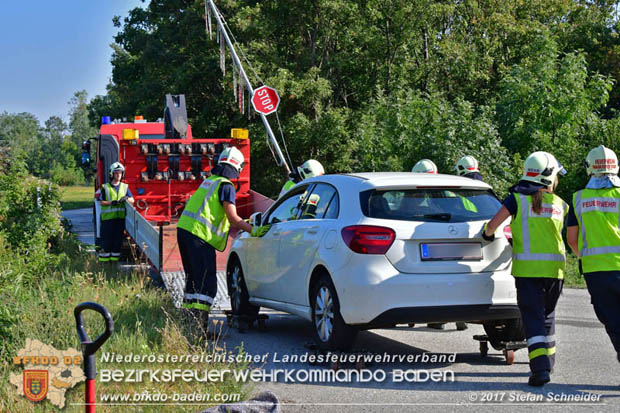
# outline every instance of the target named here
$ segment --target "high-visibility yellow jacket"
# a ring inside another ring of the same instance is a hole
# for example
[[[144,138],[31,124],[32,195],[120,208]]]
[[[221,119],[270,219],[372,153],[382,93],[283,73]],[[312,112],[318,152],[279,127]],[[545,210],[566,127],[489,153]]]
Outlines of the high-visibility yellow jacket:
[[[620,188],[606,188],[604,189],[584,189],[575,193],[573,197],[573,205],[579,226],[578,246],[584,273],[603,271],[615,271],[620,270]]]
[[[211,245],[221,252],[225,249],[230,225],[225,213],[224,208],[219,199],[219,188],[222,183],[232,183],[227,179],[221,176],[213,175],[202,182],[200,186],[188,201],[186,206],[178,223],[178,227],[188,231]]]
[[[125,219],[125,205],[121,204],[116,205],[101,205],[101,219],[102,221],[114,219]],[[105,201],[118,201],[122,198],[127,194],[128,185],[125,183],[120,183],[117,192],[110,183],[106,183],[101,187],[105,194]]]
[[[565,248],[562,236],[562,230],[565,217],[568,211],[568,205],[560,198],[554,194],[544,192],[542,202],[542,209],[539,214],[534,213],[532,206],[532,196],[515,193],[518,209],[517,213],[511,225],[513,240],[513,251],[512,274],[516,277],[538,277],[563,279],[565,269]]]

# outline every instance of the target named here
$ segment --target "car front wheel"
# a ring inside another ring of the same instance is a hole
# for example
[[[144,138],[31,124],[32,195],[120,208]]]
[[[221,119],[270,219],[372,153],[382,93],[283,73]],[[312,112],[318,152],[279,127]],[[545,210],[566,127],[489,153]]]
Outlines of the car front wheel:
[[[346,324],[341,316],[339,302],[335,288],[331,280],[327,275],[323,275],[315,284],[312,290],[312,319],[315,337],[319,346],[324,349],[346,350],[351,348],[359,331],[355,328]]]
[[[231,302],[232,313],[235,315],[251,316],[255,316],[258,314],[260,307],[254,305],[249,302],[249,295],[243,275],[243,271],[238,259],[234,259],[228,267],[227,276],[228,291]]]

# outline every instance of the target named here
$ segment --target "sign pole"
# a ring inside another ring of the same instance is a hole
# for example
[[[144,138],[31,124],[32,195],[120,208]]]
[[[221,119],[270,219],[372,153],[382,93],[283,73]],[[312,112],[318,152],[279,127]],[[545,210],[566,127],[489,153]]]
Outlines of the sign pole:
[[[226,29],[221,20],[219,12],[212,0],[208,0],[209,5],[212,10],[218,25],[230,50],[233,60],[239,69],[239,73],[243,78],[248,89],[253,99],[254,91],[233,46]],[[288,175],[291,171],[272,131],[268,121],[265,115],[259,112],[259,114],[272,144],[280,161],[280,165],[284,166]]]

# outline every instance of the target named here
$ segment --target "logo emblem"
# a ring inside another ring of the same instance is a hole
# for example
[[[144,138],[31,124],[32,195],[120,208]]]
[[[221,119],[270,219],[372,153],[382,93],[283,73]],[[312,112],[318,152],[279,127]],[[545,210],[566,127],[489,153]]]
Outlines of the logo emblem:
[[[454,225],[450,225],[448,228],[448,230],[449,234],[454,236],[458,234],[458,230]]]
[[[23,370],[23,389],[25,397],[32,401],[37,402],[42,400],[46,397],[48,390],[49,372],[46,370]]]

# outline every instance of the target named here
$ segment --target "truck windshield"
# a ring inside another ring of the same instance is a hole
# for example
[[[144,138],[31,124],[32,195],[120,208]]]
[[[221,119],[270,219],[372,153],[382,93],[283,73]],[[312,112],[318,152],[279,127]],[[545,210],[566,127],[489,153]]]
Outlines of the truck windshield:
[[[376,218],[411,221],[434,222],[461,222],[487,220],[494,216],[501,206],[500,202],[492,192],[488,190],[452,188],[448,189],[436,188],[425,188],[423,189],[382,190],[366,191],[360,194],[362,210],[365,216]]]

